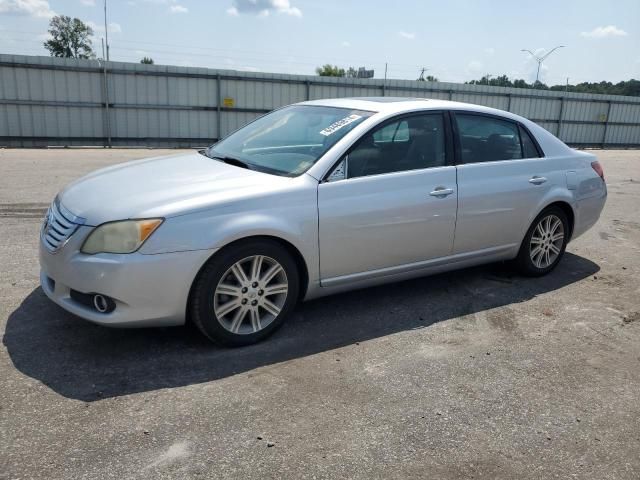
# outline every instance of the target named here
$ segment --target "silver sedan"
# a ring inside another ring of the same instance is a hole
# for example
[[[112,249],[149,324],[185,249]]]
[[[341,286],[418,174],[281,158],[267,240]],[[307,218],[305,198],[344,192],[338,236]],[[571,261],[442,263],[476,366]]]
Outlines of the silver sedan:
[[[559,264],[568,242],[588,230],[598,219],[607,195],[602,168],[593,155],[573,150],[535,123],[513,114],[480,106],[436,100],[385,97],[309,101],[281,108],[258,119],[203,151],[120,164],[92,173],[66,187],[53,201],[42,228],[40,246],[41,284],[45,293],[63,308],[90,321],[109,326],[145,326],[178,325],[190,320],[211,340],[233,346],[254,343],[276,331],[299,300],[495,261],[511,260],[524,275],[545,275]]]

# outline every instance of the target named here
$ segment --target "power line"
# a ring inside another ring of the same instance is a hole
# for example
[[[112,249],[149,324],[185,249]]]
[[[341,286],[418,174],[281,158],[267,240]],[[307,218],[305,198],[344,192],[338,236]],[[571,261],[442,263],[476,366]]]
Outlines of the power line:
[[[186,53],[183,49],[192,50],[198,50],[222,52],[230,56],[234,56],[238,54],[246,54],[262,56],[266,56],[270,59],[286,57],[297,59],[301,58],[318,60],[320,62],[325,62],[329,61],[341,63],[378,65],[382,66],[384,64],[378,59],[346,58],[336,57],[318,57],[306,55],[292,55],[288,52],[267,52],[255,50],[251,50],[220,48],[178,44],[172,43],[154,42],[132,39],[118,39],[114,44],[112,39],[111,45],[119,44],[161,46],[182,49],[178,52],[171,53]],[[398,67],[406,67],[412,70],[420,66],[413,64],[388,62],[389,66]],[[42,32],[19,30],[2,30],[2,32],[10,32],[24,34],[41,34]],[[294,59],[292,62],[317,65],[317,62],[300,62]],[[133,50],[145,50],[142,48],[138,48]],[[193,55],[199,55],[195,53],[188,52]]]

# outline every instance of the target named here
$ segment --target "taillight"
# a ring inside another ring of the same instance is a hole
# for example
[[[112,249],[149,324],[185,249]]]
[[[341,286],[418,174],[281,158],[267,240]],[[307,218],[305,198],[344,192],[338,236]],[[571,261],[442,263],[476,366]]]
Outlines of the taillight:
[[[603,169],[601,165],[598,161],[590,162],[593,169],[604,182],[604,173]]]

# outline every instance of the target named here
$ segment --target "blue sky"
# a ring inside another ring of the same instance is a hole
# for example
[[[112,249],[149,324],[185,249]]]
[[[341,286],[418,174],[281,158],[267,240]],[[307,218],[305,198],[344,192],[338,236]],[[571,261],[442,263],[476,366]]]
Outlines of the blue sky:
[[[348,0],[108,0],[111,60],[138,61],[144,56],[151,56],[156,63],[244,70],[312,74],[316,66],[326,63],[375,69],[376,77],[383,77],[386,61],[389,78],[417,78],[421,66],[441,80],[457,82],[478,78],[485,74],[502,75],[535,80],[536,63],[520,50],[526,48],[540,54],[557,45],[568,46],[553,53],[543,65],[541,79],[549,84],[586,81],[640,79],[640,0],[557,0],[553,1],[453,0],[426,1],[414,0],[379,1]],[[103,27],[102,0],[0,0],[0,52],[39,55],[48,55],[42,46],[50,16],[55,13],[75,16],[92,25],[96,32],[95,49],[99,51]]]

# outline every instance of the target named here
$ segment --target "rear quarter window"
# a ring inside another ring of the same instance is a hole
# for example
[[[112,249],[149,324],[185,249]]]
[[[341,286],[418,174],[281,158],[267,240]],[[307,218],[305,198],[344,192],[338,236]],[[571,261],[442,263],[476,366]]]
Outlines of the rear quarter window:
[[[520,126],[519,129],[522,144],[523,154],[523,158],[537,158],[541,156],[533,140],[530,135],[525,129]]]

